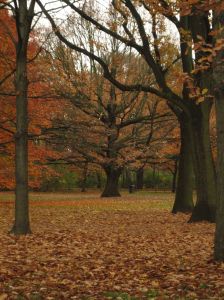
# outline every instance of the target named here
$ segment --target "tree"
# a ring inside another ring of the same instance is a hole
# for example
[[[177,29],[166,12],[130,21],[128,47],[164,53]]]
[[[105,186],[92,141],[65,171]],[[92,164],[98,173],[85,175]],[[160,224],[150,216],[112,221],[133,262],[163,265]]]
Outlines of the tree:
[[[44,160],[49,156],[54,155],[51,151],[39,143],[40,135],[40,124],[47,126],[50,124],[49,112],[52,110],[47,103],[43,104],[40,100],[49,88],[41,82],[39,76],[41,68],[39,62],[34,64],[41,50],[40,44],[38,44],[35,35],[32,30],[32,23],[34,16],[34,11],[35,1],[17,1],[9,2],[5,1],[0,3],[1,42],[1,59],[0,78],[0,98],[1,104],[0,127],[1,142],[0,149],[0,163],[3,167],[0,176],[1,181],[0,186],[5,189],[13,189],[16,185],[16,195],[15,222],[11,232],[15,234],[25,234],[30,233],[28,198],[28,167],[29,169],[29,187],[36,188],[40,186],[43,174],[48,175],[53,173],[48,167],[43,165]],[[15,179],[12,172],[16,169]],[[28,144],[30,156],[28,160]],[[10,9],[12,14],[10,14],[8,9]],[[12,74],[15,77],[13,81]],[[14,142],[16,147],[13,148]]]
[[[66,109],[59,119],[55,122],[55,129],[59,129],[61,123],[61,130],[65,129],[61,135],[56,132],[56,140],[64,139],[64,150],[68,149],[61,158],[68,163],[81,164],[88,161],[88,165],[94,164],[102,167],[105,172],[107,180],[105,188],[102,194],[103,197],[119,196],[118,185],[118,181],[122,171],[126,166],[135,164],[144,157],[143,152],[153,154],[153,143],[158,143],[158,132],[161,128],[161,124],[164,118],[169,119],[173,123],[173,117],[166,113],[166,108],[158,106],[158,99],[151,99],[144,93],[122,93],[113,86],[103,79],[101,69],[95,66],[94,61],[90,61],[90,63],[77,54],[73,55],[71,50],[67,49],[60,43],[56,43],[52,53],[51,58],[47,56],[47,61],[52,63],[48,69],[53,71],[52,75],[48,75],[55,89],[55,93],[61,97],[70,101],[71,108],[68,104]],[[107,59],[112,64],[117,76],[125,76],[129,81],[132,76],[140,78],[139,74],[144,66],[141,60],[131,53],[127,54],[125,50],[119,51],[119,45],[116,41],[111,43],[112,49],[103,44],[103,50],[106,46]],[[167,129],[163,134],[167,137]],[[98,48],[94,51],[104,51]],[[68,27],[72,30],[72,24]],[[76,25],[76,31],[80,33]],[[51,40],[50,44],[52,47],[53,43]]]
[[[184,100],[171,89],[166,79],[167,73],[171,68],[172,64],[169,66],[165,64],[161,57],[158,45],[162,39],[159,39],[156,30],[155,22],[154,22],[152,35],[153,35],[152,41],[154,40],[152,47],[148,40],[143,20],[138,11],[138,6],[130,2],[132,1],[125,1],[117,5],[118,2],[112,2],[116,10],[120,13],[123,20],[120,25],[123,26],[124,32],[123,36],[110,28],[102,24],[93,18],[84,11],[68,1],[64,1],[74,11],[88,21],[95,25],[99,29],[124,43],[127,47],[131,47],[141,54],[147,63],[149,67],[154,73],[156,82],[159,88],[158,90],[155,85],[141,85],[143,84],[129,85],[125,84],[115,79],[107,63],[101,58],[73,42],[71,42],[62,35],[54,21],[44,8],[40,1],[37,1],[49,19],[57,35],[67,46],[88,56],[97,61],[102,67],[104,72],[104,76],[108,79],[120,89],[126,91],[140,90],[154,94],[165,99],[172,104],[176,105],[177,109],[181,111],[183,110],[189,119],[191,119],[191,114],[190,107],[186,104],[189,101]],[[135,23],[135,33],[134,35],[127,25]],[[142,41],[142,45],[138,44],[135,38],[137,30],[139,34],[138,38]],[[198,193],[199,202],[204,201],[201,192]],[[173,20],[179,24],[178,18],[174,17]],[[189,135],[191,136],[185,137],[189,140],[195,136]],[[202,189],[202,185],[198,185],[198,190]],[[209,218],[213,218],[212,214],[207,217]],[[129,16],[132,16],[132,20],[130,20]],[[168,44],[168,39],[164,41]],[[147,6],[145,8],[150,12]],[[181,44],[184,42],[181,38]],[[154,18],[155,20],[155,14],[153,14]],[[185,48],[187,44],[185,41]],[[174,62],[177,60],[175,57]],[[182,168],[181,171],[185,172]],[[203,218],[206,216],[200,216]]]
[[[15,146],[15,150],[16,156],[15,160],[16,192],[15,222],[11,231],[13,234],[25,234],[30,233],[29,211],[28,204],[28,133],[27,98],[28,81],[27,76],[27,53],[29,40],[34,13],[35,0],[32,0],[28,7],[28,1],[23,1],[19,0],[12,3],[3,2],[0,8],[9,7],[11,10],[16,24],[17,38],[14,42],[16,50],[16,68],[15,79],[16,101],[16,123]]]
[[[224,68],[224,23],[223,24],[224,16],[224,6],[220,6],[219,3],[213,12],[214,21],[213,19],[215,37],[214,50],[213,76],[214,84],[214,92],[216,104],[217,128],[217,191],[218,197],[216,223],[215,239],[214,256],[215,260],[224,261],[224,202],[223,198],[224,192],[224,130],[224,118],[223,120],[224,112],[224,92],[223,88]]]

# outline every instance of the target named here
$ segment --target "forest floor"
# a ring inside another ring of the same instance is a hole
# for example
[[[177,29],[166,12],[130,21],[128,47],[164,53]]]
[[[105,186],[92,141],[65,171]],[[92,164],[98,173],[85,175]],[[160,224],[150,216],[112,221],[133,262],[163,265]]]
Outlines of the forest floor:
[[[41,193],[32,193],[30,202],[32,235],[18,237],[7,234],[13,222],[13,195],[9,193],[0,193],[0,300],[13,299],[21,300],[26,299],[38,300],[43,299],[78,299],[99,300],[110,299],[126,300],[143,299],[224,299],[224,264],[216,263],[212,260],[214,225],[205,222],[194,224],[187,223],[189,216],[182,214],[174,215],[170,213],[173,201],[173,195],[167,192],[138,192],[114,199],[100,199],[98,193],[73,193],[69,194]]]

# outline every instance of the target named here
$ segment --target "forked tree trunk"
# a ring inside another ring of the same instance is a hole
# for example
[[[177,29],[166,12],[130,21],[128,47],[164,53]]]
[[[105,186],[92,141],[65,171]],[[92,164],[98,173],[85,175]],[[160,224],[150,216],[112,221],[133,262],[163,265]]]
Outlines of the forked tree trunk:
[[[194,142],[194,146],[193,159],[195,175],[196,182],[197,198],[196,204],[189,222],[202,221],[206,221],[215,222],[216,208],[216,200],[217,196],[216,189],[216,179],[215,168],[212,154],[210,141],[209,120],[211,105],[207,99],[200,105],[194,108],[193,118],[192,125],[192,134]]]
[[[140,168],[136,171],[136,189],[139,190],[143,189],[144,183],[144,168],[142,167]]]
[[[179,159],[179,165],[177,183],[175,199],[174,205],[172,211],[172,213],[182,212],[186,213],[187,212],[192,212],[194,206],[193,201],[193,193],[194,175],[193,171],[192,152],[192,147],[190,130],[189,123],[183,115],[180,119],[181,143]]]
[[[122,170],[119,168],[117,169],[116,167],[112,166],[107,166],[103,168],[106,174],[106,184],[103,192],[101,196],[102,197],[119,197],[121,196],[119,192],[119,178],[121,174]]]
[[[216,227],[215,235],[214,256],[215,260],[224,262],[224,89],[223,85],[224,71],[224,51],[223,47],[218,53],[217,51],[214,61],[214,70],[213,74],[215,90],[216,109],[217,123],[217,204]],[[220,29],[222,25],[222,30],[219,30],[219,34],[216,39],[224,38],[224,29],[223,25],[224,15],[224,10],[219,12],[213,12],[214,16],[214,27]]]
[[[15,146],[15,175],[16,179],[15,200],[15,221],[11,233],[18,235],[30,233],[29,211],[28,192],[28,112],[27,108],[28,104],[27,97],[28,84],[27,73],[27,51],[30,31],[35,1],[31,1],[29,13],[27,6],[27,1],[19,1],[19,7],[16,13],[16,22],[18,35],[18,39],[16,51],[16,76],[15,80],[16,92],[16,123]]]

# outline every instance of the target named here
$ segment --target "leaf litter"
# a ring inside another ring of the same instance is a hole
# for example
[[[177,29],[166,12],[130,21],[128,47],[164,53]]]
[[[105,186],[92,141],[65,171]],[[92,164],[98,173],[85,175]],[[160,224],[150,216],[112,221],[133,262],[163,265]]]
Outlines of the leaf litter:
[[[165,198],[158,195],[152,195],[148,197],[139,195],[107,200],[97,198],[95,194],[92,199],[74,201],[65,199],[55,202],[55,205],[48,205],[47,194],[42,196],[41,205],[35,200],[31,200],[31,222],[33,234],[19,237],[7,234],[13,219],[13,206],[4,204],[0,206],[0,300],[13,299],[132,299],[224,299],[224,264],[216,263],[212,260],[214,225],[206,222],[191,224],[187,223],[189,216],[182,214],[174,215],[170,213],[172,202],[171,194],[167,194]]]

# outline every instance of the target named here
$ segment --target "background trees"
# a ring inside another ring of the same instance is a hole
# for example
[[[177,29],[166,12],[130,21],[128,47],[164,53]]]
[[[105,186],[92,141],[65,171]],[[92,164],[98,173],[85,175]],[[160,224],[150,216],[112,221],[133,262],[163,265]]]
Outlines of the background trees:
[[[51,74],[47,73],[57,96],[70,102],[65,105],[64,113],[55,121],[54,133],[58,129],[52,143],[59,140],[64,140],[63,153],[60,160],[73,165],[99,165],[105,172],[107,180],[102,196],[106,197],[119,196],[118,185],[119,178],[124,168],[137,168],[151,160],[155,159],[166,141],[168,142],[173,130],[176,126],[174,116],[167,111],[167,107],[156,97],[151,97],[143,92],[121,92],[110,83],[103,78],[102,70],[96,64],[94,60],[89,60],[67,48],[60,42],[52,40],[49,43],[46,56]],[[117,40],[111,39],[108,44],[98,43],[100,36],[94,37],[94,32],[85,20],[69,21],[69,26],[65,26],[67,34],[72,34],[73,38],[83,44],[83,40],[87,35],[89,38],[85,45],[92,53],[96,52],[104,57],[113,68],[114,75],[118,78],[124,77],[126,81],[139,81],[150,80],[150,74],[143,72],[145,64],[139,56],[121,46]],[[161,126],[166,121],[166,129]],[[79,21],[82,26],[78,27]]]
[[[139,169],[140,174],[144,166],[157,157],[161,164],[161,153],[165,156],[170,155],[169,151],[161,151],[161,140],[165,143],[171,140],[170,136],[176,124],[172,127],[166,104],[161,105],[161,98],[168,104],[170,111],[175,114],[180,126],[181,141],[177,190],[173,211],[192,211],[193,163],[196,182],[197,200],[190,221],[205,220],[214,221],[216,212],[216,176],[210,138],[210,117],[214,95],[217,101],[217,108],[221,115],[222,109],[220,100],[223,95],[220,79],[222,74],[222,54],[223,46],[222,17],[223,8],[222,3],[203,1],[187,2],[183,1],[170,4],[165,1],[137,1],[123,0],[111,1],[106,16],[102,17],[96,7],[81,1],[75,2],[65,0],[61,1],[72,13],[63,27],[40,0],[26,1],[1,2],[1,8],[10,7],[13,18],[5,11],[1,11],[1,34],[6,43],[1,48],[0,90],[1,94],[0,142],[1,163],[8,166],[7,172],[12,172],[12,165],[8,158],[13,155],[11,144],[15,138],[16,198],[16,221],[12,231],[19,234],[29,232],[28,201],[28,130],[32,131],[30,148],[34,154],[30,156],[34,173],[31,177],[36,185],[40,163],[36,158],[39,152],[42,163],[48,162],[50,155],[54,156],[52,161],[58,159],[57,155],[51,150],[49,141],[43,141],[43,134],[48,134],[47,139],[53,139],[52,130],[61,132],[60,138],[64,141],[59,150],[66,158],[69,163],[80,160],[85,173],[89,165],[100,165],[107,175],[107,183],[103,196],[120,195],[117,187],[120,174],[124,168],[132,170]],[[53,49],[47,48],[39,61],[46,63],[46,58],[50,58],[50,70],[40,69],[34,64],[27,66],[37,57],[39,45],[32,34],[32,24],[35,14],[33,10],[36,2],[50,22],[55,34],[60,40]],[[51,97],[70,100],[66,103],[61,100],[62,111],[55,105],[53,114],[40,102],[39,92],[47,89],[52,92]],[[217,121],[218,134],[218,161],[222,166],[222,124],[220,114]],[[173,25],[179,38],[170,42],[170,34],[166,29],[166,24]],[[222,170],[218,168],[218,194],[220,200],[222,180]],[[221,249],[218,245],[223,225],[217,221],[217,247]],[[223,217],[221,200],[219,206],[218,221]],[[45,119],[45,112],[49,112],[49,118],[40,125],[39,119]],[[158,123],[165,120],[167,128],[160,129]],[[37,83],[42,77],[41,73],[45,73],[45,82]],[[38,105],[41,113],[37,116],[35,111]],[[28,110],[30,110],[30,128],[28,122]],[[47,79],[46,74],[51,75],[51,82]],[[2,179],[2,186],[8,184]],[[28,73],[33,74],[28,81]],[[28,106],[28,97],[36,102],[30,101]],[[32,58],[30,53],[36,53]],[[14,76],[14,82],[9,80]]]
[[[157,30],[154,12],[151,16],[153,15],[152,27],[144,27],[143,20],[138,9],[138,5],[136,6],[129,1],[125,1],[119,8],[116,8],[116,2],[113,3],[115,10],[117,9],[124,21],[120,21],[121,28],[119,33],[93,18],[78,7],[70,3],[65,1],[73,10],[105,33],[110,35],[114,38],[119,40],[127,46],[133,48],[141,55],[146,62],[148,66],[152,71],[155,77],[155,81],[158,85],[159,89],[154,85],[143,85],[139,84],[133,85],[128,85],[114,78],[112,71],[103,58],[96,55],[74,42],[72,43],[67,39],[58,31],[56,33],[59,38],[68,46],[75,50],[87,55],[102,65],[104,72],[104,76],[122,90],[131,91],[138,90],[140,89],[146,92],[150,92],[164,98],[177,107],[176,111],[181,112],[182,109],[190,118],[189,112],[189,108],[185,102],[166,80],[168,72],[172,68],[163,61],[161,53],[165,42],[167,43],[166,39],[160,39]],[[45,11],[46,15],[50,19],[52,26],[56,29],[57,27],[50,15]],[[152,38],[149,42],[146,32],[148,28],[152,29],[150,37]],[[136,40],[137,33],[139,33],[139,38],[143,44],[141,46]],[[130,25],[135,24],[135,33],[133,36]],[[130,15],[126,15],[125,6],[130,11]],[[150,15],[150,9],[146,5],[145,9]],[[177,60],[175,53],[173,61]],[[161,46],[159,48],[159,42],[161,42]],[[204,199],[202,203],[207,203]],[[185,139],[190,140],[189,136]],[[150,24],[150,16],[148,20]],[[184,172],[184,168],[180,170]],[[123,26],[123,32],[122,29],[122,24]],[[122,9],[124,10],[122,14]]]

